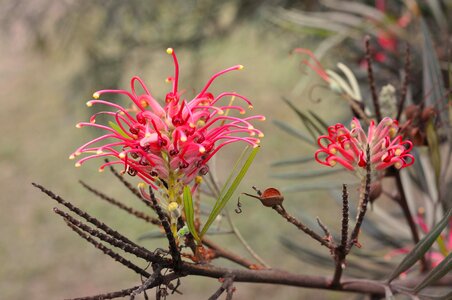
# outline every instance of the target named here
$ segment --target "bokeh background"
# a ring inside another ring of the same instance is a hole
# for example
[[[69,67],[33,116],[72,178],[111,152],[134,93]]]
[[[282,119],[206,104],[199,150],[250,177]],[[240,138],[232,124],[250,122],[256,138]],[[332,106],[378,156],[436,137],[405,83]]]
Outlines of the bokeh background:
[[[250,193],[252,184],[262,188],[269,186],[279,187],[287,184],[270,176],[277,171],[271,165],[275,160],[314,152],[303,143],[296,141],[273,124],[273,120],[281,120],[299,126],[300,119],[282,102],[282,97],[290,98],[300,108],[312,110],[331,120],[342,120],[349,113],[347,107],[333,101],[330,93],[319,102],[313,100],[305,86],[313,86],[318,79],[299,70],[300,58],[289,53],[296,47],[317,47],[322,40],[322,35],[312,36],[309,31],[278,16],[280,11],[315,6],[317,1],[216,1],[212,0],[194,1],[112,1],[2,0],[0,4],[0,95],[1,107],[0,182],[1,186],[0,215],[0,299],[59,299],[100,293],[129,287],[137,284],[141,279],[80,239],[51,210],[56,204],[31,186],[31,182],[40,183],[133,239],[153,230],[149,226],[98,200],[77,184],[80,179],[123,201],[140,209],[146,209],[107,172],[98,173],[95,161],[76,169],[67,157],[75,148],[96,134],[88,129],[75,129],[75,124],[88,118],[91,111],[84,105],[95,90],[105,88],[128,88],[128,79],[135,74],[141,76],[161,100],[169,89],[164,80],[173,70],[171,58],[164,51],[169,46],[177,51],[181,66],[181,86],[190,91],[199,89],[213,73],[236,64],[244,64],[245,70],[228,74],[215,81],[213,91],[233,90],[251,98],[255,108],[252,112],[267,115],[267,122],[257,125],[266,133],[260,153],[240,189]],[[243,214],[231,216],[249,243],[271,266],[308,274],[329,274],[296,259],[279,242],[279,236],[291,237],[307,244],[312,242],[254,200],[242,198]],[[236,299],[296,299],[312,297],[316,299],[337,299],[347,297],[343,294],[279,286],[239,284],[235,295]],[[339,225],[328,221],[328,216],[335,213],[334,209],[325,211],[332,201],[322,192],[287,193],[285,202],[289,211],[320,215],[335,229]],[[219,284],[214,280],[194,277],[182,279],[182,296],[172,295],[171,299],[205,299],[215,291]],[[241,151],[240,147],[232,147],[221,153],[217,163],[217,174],[223,179],[228,175],[229,167]],[[222,244],[244,255],[248,255],[234,236],[213,237]],[[153,239],[140,242],[150,249],[165,247],[165,239]],[[348,58],[348,52],[337,49],[325,57],[336,61]],[[234,210],[236,195],[227,209]]]

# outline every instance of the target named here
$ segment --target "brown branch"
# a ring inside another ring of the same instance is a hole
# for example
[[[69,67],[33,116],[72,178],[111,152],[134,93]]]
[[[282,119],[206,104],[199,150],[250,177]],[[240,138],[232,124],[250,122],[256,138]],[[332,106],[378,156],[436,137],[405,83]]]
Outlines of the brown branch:
[[[346,249],[346,254],[348,254],[353,246],[354,245],[359,245],[358,241],[358,237],[363,220],[367,210],[367,206],[370,198],[371,172],[370,148],[368,144],[366,152],[366,175],[365,180],[364,191],[362,199],[360,199],[360,204],[355,226],[350,236]]]
[[[372,55],[370,45],[370,37],[366,36],[365,40],[366,56],[367,66],[368,76],[368,80],[371,92],[372,99],[376,116],[378,123],[382,120],[381,110],[380,109],[380,105],[376,90],[375,81],[373,73],[372,62]]]
[[[61,216],[65,221],[70,223],[93,236],[98,238],[103,241],[132,254],[139,258],[152,262],[156,262],[166,266],[172,262],[170,260],[166,260],[140,246],[135,246],[134,244],[130,244],[98,231],[74,218],[68,214],[63,211],[59,210],[58,208],[54,208],[54,212]]]
[[[65,223],[75,232],[81,237],[86,240],[90,243],[96,248],[100,250],[107,255],[111,257],[116,261],[127,267],[132,270],[141,275],[147,278],[151,275],[150,274],[130,261],[126,259],[109,248],[98,242],[87,234],[86,234],[80,229],[76,226],[70,222]]]
[[[334,252],[335,266],[335,270],[332,281],[331,285],[335,286],[340,284],[340,280],[345,266],[345,261],[347,253],[346,251],[347,247],[348,237],[349,210],[347,187],[344,183],[343,186],[342,195],[343,205],[342,209],[341,234],[341,240],[339,245],[335,247]]]
[[[233,277],[227,276],[226,277],[219,280],[223,280],[223,282],[219,289],[210,297],[209,296],[208,300],[215,300],[219,298],[223,293],[225,291],[227,291],[228,296],[229,294],[229,290],[232,290],[233,282]]]
[[[133,291],[139,288],[140,288],[140,286],[136,286],[131,288],[125,289],[118,291],[101,294],[92,296],[83,297],[68,299],[69,300],[96,300],[113,299],[123,297],[130,295]],[[164,284],[169,286],[171,281],[172,281],[182,276],[179,274],[172,273],[158,278],[146,289],[150,289],[160,285]]]
[[[132,245],[136,247],[141,247],[136,244],[118,232],[112,229],[108,226],[102,222],[101,222],[84,211],[75,206],[71,203],[65,200],[51,191],[36,183],[31,184],[36,187],[46,194],[52,199],[56,201],[66,207],[73,212],[98,228],[102,230],[109,235],[113,236],[115,238],[124,242]]]
[[[339,286],[331,286],[331,277],[304,275],[296,274],[280,270],[261,270],[233,269],[218,267],[210,265],[199,265],[187,263],[183,263],[181,267],[181,272],[185,275],[193,275],[214,278],[222,278],[226,275],[234,277],[234,282],[262,283],[273,284],[278,284],[292,286],[349,292],[355,292],[367,294],[384,295],[386,290],[381,282],[372,280],[359,280],[346,278],[347,284],[343,284]],[[404,286],[415,286],[422,278],[412,279],[394,282],[391,286],[397,288],[402,282]],[[435,284],[443,286],[449,286],[452,282],[452,276],[445,276]]]
[[[94,188],[90,186],[84,182],[80,180],[79,183],[85,188],[92,193],[97,196],[101,199],[133,215],[138,218],[155,225],[161,225],[160,221],[156,218],[154,218],[140,211],[135,210],[131,207],[127,206],[111,197],[108,196]]]
[[[230,251],[223,248],[217,244],[213,242],[213,241],[206,238],[203,238],[203,244],[205,245],[214,251],[217,257],[219,257],[227,259],[240,265],[250,269],[255,269],[259,267],[255,264],[249,260],[238,255]]]
[[[274,205],[276,206],[271,207],[290,223],[297,227],[299,229],[307,234],[324,246],[330,249],[331,249],[331,247],[330,243],[323,238],[304,224],[291,215],[284,209],[282,205]]]
[[[410,58],[410,49],[408,44],[407,43],[406,49],[406,53],[404,69],[405,76],[402,85],[401,91],[401,95],[397,112],[396,119],[397,120],[399,120],[403,111],[406,99],[408,89],[408,85],[410,81],[410,63],[411,65]]]
[[[130,295],[130,300],[134,300],[137,295],[144,292],[148,289],[156,282],[159,277],[161,277],[160,270],[161,272],[161,267],[157,266],[155,269],[153,274],[149,276],[148,277],[144,283],[136,289],[131,292]]]
[[[178,271],[180,265],[182,260],[181,255],[179,250],[175,239],[170,227],[167,216],[162,210],[158,203],[154,193],[151,186],[149,186],[149,191],[152,205],[154,210],[157,214],[166,234],[167,239],[169,244],[170,253],[173,259],[175,271]]]

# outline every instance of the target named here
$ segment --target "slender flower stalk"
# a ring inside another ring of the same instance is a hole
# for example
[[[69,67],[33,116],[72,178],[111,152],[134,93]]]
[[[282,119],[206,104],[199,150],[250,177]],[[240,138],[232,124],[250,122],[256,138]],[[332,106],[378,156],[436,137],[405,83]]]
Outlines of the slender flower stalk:
[[[245,109],[231,101],[224,106],[219,103],[226,97],[237,98],[245,102],[248,107],[252,108],[251,102],[245,97],[233,92],[225,92],[215,96],[208,90],[216,78],[231,71],[241,70],[243,66],[237,65],[221,71],[213,75],[197,95],[190,101],[186,100],[179,88],[179,63],[173,48],[168,48],[167,53],[172,56],[174,65],[174,75],[167,78],[167,82],[172,83],[172,89],[167,93],[162,106],[154,97],[141,78],[135,76],[130,80],[131,91],[107,89],[95,92],[92,100],[87,102],[87,107],[100,104],[114,110],[112,111],[102,111],[93,115],[88,122],[78,123],[76,127],[94,127],[103,130],[105,134],[85,143],[70,155],[70,159],[74,159],[82,154],[86,155],[74,164],[78,167],[88,160],[108,157],[113,159],[101,165],[98,171],[103,171],[105,167],[116,164],[124,166],[124,173],[141,178],[148,185],[158,192],[157,198],[161,207],[168,212],[173,226],[181,213],[181,197],[184,186],[193,184],[191,190],[195,190],[200,181],[195,179],[208,173],[208,161],[221,149],[230,143],[243,142],[257,148],[263,133],[250,123],[255,120],[265,120],[265,116],[259,115],[243,117],[234,116],[234,110],[240,115],[246,114]],[[107,94],[118,94],[127,96],[133,103],[127,108],[100,98]],[[113,119],[107,125],[97,124],[95,119],[102,114]],[[144,196],[148,195],[145,187],[141,187]],[[142,93],[137,92],[136,86],[141,87]]]
[[[386,117],[377,126],[372,120],[366,135],[358,119],[354,118],[351,123],[351,130],[347,129],[344,125],[339,123],[328,128],[328,135],[323,135],[318,138],[318,144],[320,149],[316,151],[315,156],[316,161],[324,165],[333,167],[338,163],[347,169],[353,171],[361,168],[365,168],[367,162],[365,152],[368,145],[370,149],[370,156],[371,168],[374,170],[382,170],[392,166],[398,169],[404,168],[413,164],[414,160],[413,155],[409,154],[412,148],[412,143],[407,140],[403,141],[402,136],[398,134],[399,129],[398,122],[390,118]]]

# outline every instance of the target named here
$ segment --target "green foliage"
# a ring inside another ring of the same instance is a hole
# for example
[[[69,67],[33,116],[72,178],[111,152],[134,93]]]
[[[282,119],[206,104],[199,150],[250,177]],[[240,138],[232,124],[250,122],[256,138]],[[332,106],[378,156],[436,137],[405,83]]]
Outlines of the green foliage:
[[[447,225],[452,215],[452,209],[450,209],[445,215],[431,231],[420,241],[416,245],[405,257],[399,265],[394,270],[389,277],[388,282],[390,282],[396,278],[402,273],[407,270],[423,257],[429,250],[435,241]]]
[[[242,160],[246,151],[250,147],[247,147],[237,162],[232,171],[227,182],[224,186],[220,194],[220,196],[217,200],[204,226],[201,231],[200,236],[202,238],[214,221],[218,215],[225,206],[230,199],[244,177],[252,163],[260,148],[258,147],[252,149],[246,160],[238,173],[233,181],[228,185]]]

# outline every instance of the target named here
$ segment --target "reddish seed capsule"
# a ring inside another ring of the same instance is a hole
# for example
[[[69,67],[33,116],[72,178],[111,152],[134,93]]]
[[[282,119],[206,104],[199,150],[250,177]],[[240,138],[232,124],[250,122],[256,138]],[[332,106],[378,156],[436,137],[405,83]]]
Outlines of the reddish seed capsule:
[[[260,198],[260,200],[264,206],[271,207],[278,205],[281,205],[284,199],[284,198],[278,189],[274,188],[267,188],[262,194]]]

